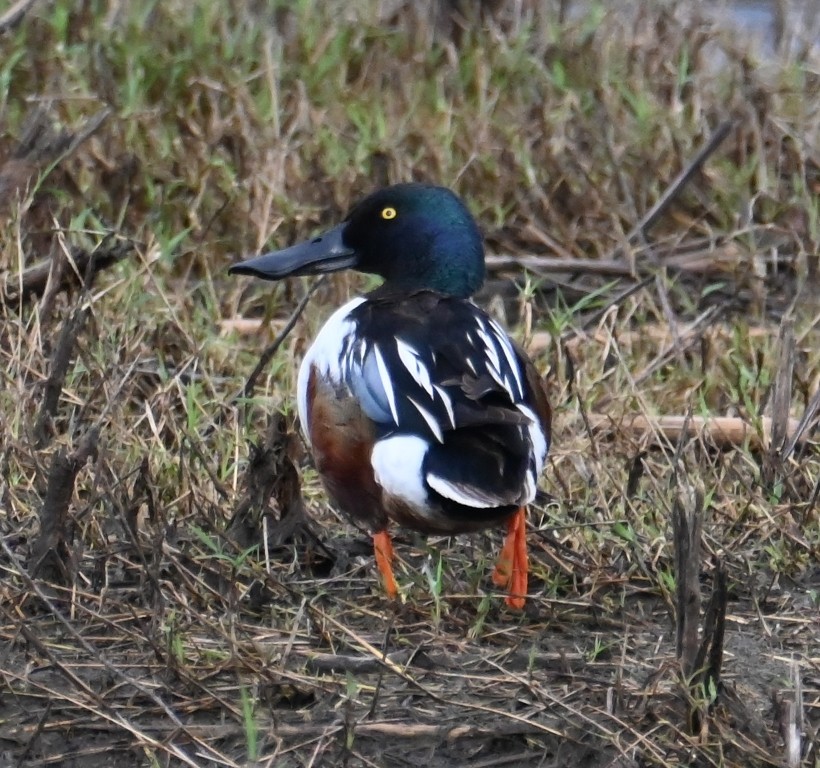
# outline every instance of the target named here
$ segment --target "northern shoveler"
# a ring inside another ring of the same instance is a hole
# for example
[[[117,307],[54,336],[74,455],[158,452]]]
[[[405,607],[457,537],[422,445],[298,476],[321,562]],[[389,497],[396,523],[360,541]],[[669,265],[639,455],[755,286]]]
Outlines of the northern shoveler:
[[[484,247],[478,227],[463,202],[447,188],[417,184],[399,184],[376,191],[354,207],[341,224],[306,242],[232,265],[231,273],[275,280],[295,275],[312,275],[350,268],[384,277],[382,286],[345,304],[330,317],[306,354],[298,376],[298,409],[303,429],[328,492],[346,515],[372,532],[376,561],[389,596],[398,594],[391,564],[393,553],[389,522],[427,533],[452,534],[475,531],[506,522],[508,533],[492,580],[508,588],[507,605],[521,609],[527,591],[526,506],[533,500],[550,441],[550,408],[541,378],[529,358],[496,322],[468,299],[484,283]]]

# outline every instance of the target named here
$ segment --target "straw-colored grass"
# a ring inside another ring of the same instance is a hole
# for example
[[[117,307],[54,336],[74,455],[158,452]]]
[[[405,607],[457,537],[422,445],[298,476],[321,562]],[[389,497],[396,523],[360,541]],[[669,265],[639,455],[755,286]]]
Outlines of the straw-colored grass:
[[[820,380],[820,67],[816,49],[796,44],[764,61],[743,40],[702,15],[647,1],[619,11],[535,2],[258,2],[54,0],[0,16],[0,314],[0,637],[0,763],[21,766],[635,766],[816,766],[820,720],[820,462],[817,451]],[[392,605],[380,592],[368,540],[332,509],[293,425],[295,372],[306,345],[332,307],[374,281],[345,274],[324,281],[250,388],[245,381],[309,289],[309,281],[262,284],[227,277],[227,266],[241,256],[290,243],[340,219],[349,204],[375,186],[409,179],[446,184],[464,196],[486,233],[491,278],[479,297],[531,351],[549,381],[556,421],[543,498],[530,513],[531,595],[523,614],[508,612],[489,578],[501,531],[442,540],[397,535],[401,599]],[[683,680],[676,647],[676,562],[672,518],[681,511],[703,518],[698,575],[704,607],[724,570],[728,588],[719,688]],[[688,180],[672,184],[716,133],[718,138]],[[655,220],[645,218],[667,192],[670,198]]]

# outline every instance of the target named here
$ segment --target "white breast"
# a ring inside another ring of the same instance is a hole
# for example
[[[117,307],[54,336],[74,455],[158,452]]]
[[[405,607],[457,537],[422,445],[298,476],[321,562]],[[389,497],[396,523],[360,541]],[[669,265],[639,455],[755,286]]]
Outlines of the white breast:
[[[355,324],[347,316],[366,299],[358,296],[344,305],[334,312],[322,328],[305,355],[299,371],[297,383],[297,405],[303,434],[309,445],[307,394],[308,379],[312,368],[335,384],[340,384],[342,377],[340,358],[347,342],[356,330]]]
[[[344,305],[331,315],[308,350],[300,368],[297,383],[297,404],[303,434],[309,445],[307,390],[311,370],[336,386],[345,383],[351,368],[350,353],[354,348],[363,353],[364,348],[355,344],[356,324],[349,317],[350,313],[366,300],[359,296]],[[372,463],[377,481],[389,494],[397,496],[412,506],[418,508],[426,508],[427,492],[423,484],[421,466],[429,443],[415,436],[395,436],[376,442],[372,457]],[[356,359],[360,367],[363,362]]]

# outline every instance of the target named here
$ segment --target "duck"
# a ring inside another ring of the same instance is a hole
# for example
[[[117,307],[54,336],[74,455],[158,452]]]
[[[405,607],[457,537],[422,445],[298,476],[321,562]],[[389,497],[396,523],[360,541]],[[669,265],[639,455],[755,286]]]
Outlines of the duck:
[[[297,408],[302,430],[327,493],[346,517],[372,535],[375,560],[389,598],[400,594],[393,570],[392,524],[426,534],[455,535],[506,525],[506,535],[491,581],[507,591],[505,602],[511,609],[523,609],[528,591],[527,508],[534,500],[551,441],[551,410],[544,381],[530,358],[493,317],[470,300],[485,278],[484,244],[478,225],[463,200],[447,187],[405,182],[377,189],[352,207],[341,223],[306,241],[233,264],[229,273],[273,280],[351,270],[382,277],[381,285],[336,309],[319,331],[303,358],[297,378]]]

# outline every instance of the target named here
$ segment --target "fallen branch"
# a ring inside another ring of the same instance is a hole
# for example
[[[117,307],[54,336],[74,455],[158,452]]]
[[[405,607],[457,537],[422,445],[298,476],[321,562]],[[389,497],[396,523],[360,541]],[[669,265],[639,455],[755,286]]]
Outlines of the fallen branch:
[[[749,236],[765,228],[752,226],[728,235],[709,238],[698,238],[678,244],[653,243],[651,247],[636,245],[634,255],[638,257],[653,251],[653,263],[644,265],[639,258],[634,265],[620,259],[605,259],[546,256],[531,254],[518,256],[507,254],[488,255],[485,260],[487,269],[490,273],[514,270],[527,269],[535,273],[552,274],[594,275],[604,277],[636,278],[654,274],[660,266],[671,272],[694,275],[730,275],[749,255],[739,243],[740,236]]]
[[[380,660],[367,656],[357,656],[329,653],[317,653],[311,651],[305,661],[306,668],[312,671],[321,673],[330,672],[345,672],[359,674],[381,671],[382,667]],[[395,664],[406,665],[412,658],[415,653],[414,649],[405,649],[388,654],[388,658]]]
[[[772,427],[772,418],[762,417],[760,421],[762,436],[753,424],[741,417],[711,417],[661,416],[650,418],[641,415],[628,417],[620,421],[615,421],[610,417],[603,414],[591,414],[590,423],[594,430],[609,430],[614,428],[622,432],[626,432],[639,439],[647,439],[655,441],[661,438],[675,444],[684,433],[702,440],[711,442],[720,448],[737,447],[748,443],[751,448],[769,447],[771,441]],[[788,419],[787,436],[797,435],[800,422],[796,419]],[[808,440],[805,430],[801,436],[801,440]]]
[[[386,738],[452,741],[468,738],[486,738],[497,739],[504,736],[521,735],[543,735],[544,727],[534,723],[497,721],[482,726],[467,724],[450,725],[446,724],[426,724],[407,722],[376,722],[348,724],[341,720],[326,723],[278,724],[273,727],[273,732],[280,737],[291,736],[306,737],[336,731],[352,730],[357,737],[381,737]]]
[[[287,321],[273,320],[265,320],[261,318],[237,317],[219,320],[219,336],[225,336],[230,334],[245,335],[256,335],[263,331],[263,329],[278,333],[281,331]]]
[[[70,257],[74,264],[75,269],[61,269],[59,279],[58,290],[68,290],[82,285],[90,266],[91,270],[91,280],[89,284],[93,284],[93,278],[101,271],[119,262],[133,251],[135,245],[129,241],[114,242],[112,238],[107,238],[93,251],[82,249],[71,249]],[[51,258],[37,264],[22,272],[8,276],[0,284],[0,304],[7,305],[28,302],[45,294],[53,262]],[[59,251],[54,258],[63,258]]]
[[[544,272],[559,272],[590,273],[618,277],[640,277],[648,271],[624,259],[626,245],[619,245],[603,259],[574,259],[532,256],[521,257],[509,256],[491,256],[486,259],[487,269],[491,271],[513,268],[523,268]],[[734,121],[726,120],[718,126],[707,142],[667,187],[655,203],[626,235],[625,244],[632,246],[640,245],[645,242],[649,232],[671,206],[691,179],[726,139],[734,125]],[[673,263],[678,269],[685,269],[686,257]],[[660,259],[655,260],[654,253],[650,272],[664,262]],[[714,265],[717,259],[711,258],[705,263]]]
[[[267,730],[277,738],[308,738],[350,732],[359,737],[448,741],[483,738],[494,739],[506,736],[543,734],[544,729],[536,724],[520,723],[489,719],[481,724],[433,724],[404,721],[372,721],[351,723],[341,718],[291,723],[280,722],[278,717],[275,722],[271,721]],[[182,732],[194,740],[209,738],[226,739],[237,735],[241,726],[234,722],[226,723],[186,724]],[[144,728],[145,737],[152,741],[178,732],[180,728],[173,720],[156,718]],[[89,719],[72,726],[89,732],[106,733],[119,728],[113,717],[109,717],[107,722]],[[35,727],[31,724],[14,727],[4,727],[0,733],[0,737],[11,741],[29,738]],[[554,716],[556,730],[560,724],[560,718]],[[20,679],[11,672],[12,679]],[[167,751],[180,748],[172,746]]]
[[[486,257],[485,262],[487,270],[491,272],[513,269],[514,270],[529,269],[535,272],[589,274],[615,277],[635,277],[635,270],[624,261],[608,259],[586,259],[532,256],[495,255]]]

